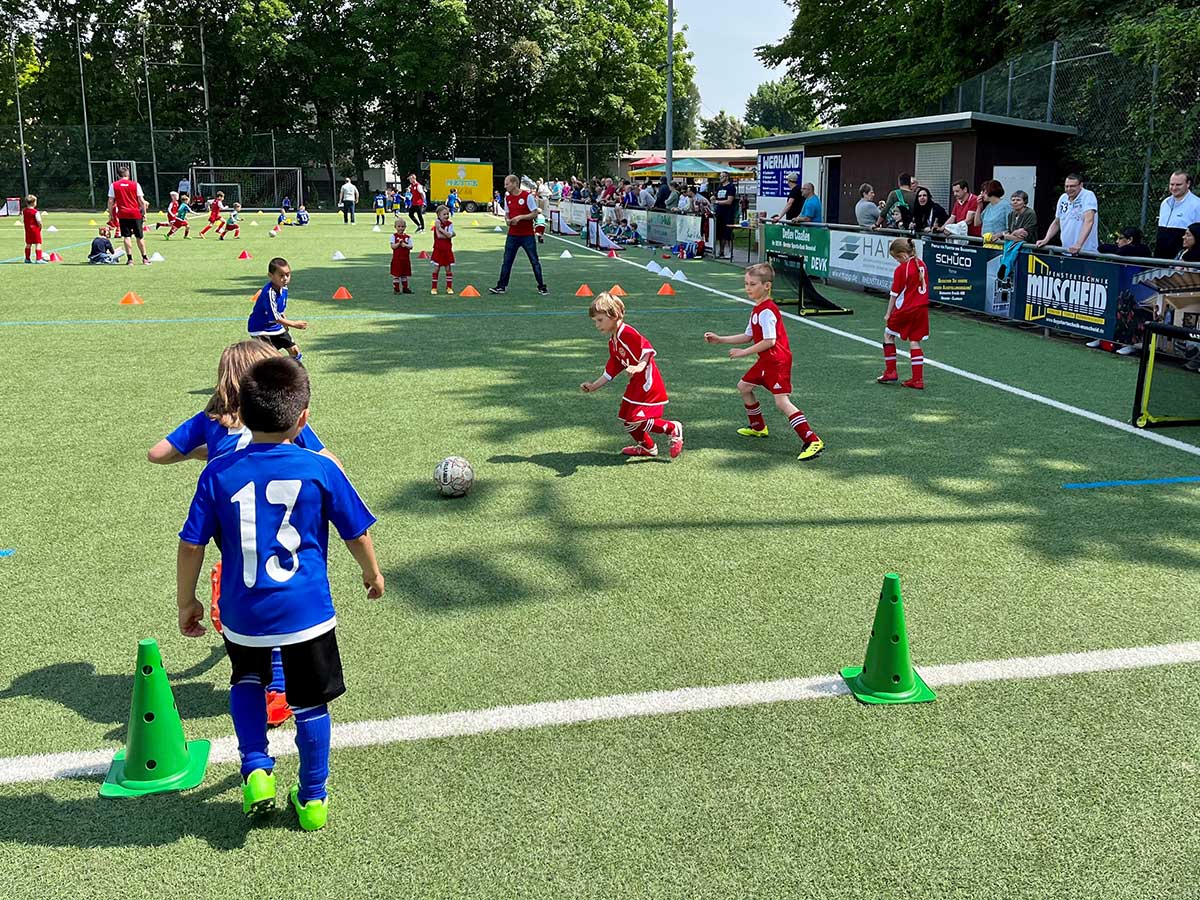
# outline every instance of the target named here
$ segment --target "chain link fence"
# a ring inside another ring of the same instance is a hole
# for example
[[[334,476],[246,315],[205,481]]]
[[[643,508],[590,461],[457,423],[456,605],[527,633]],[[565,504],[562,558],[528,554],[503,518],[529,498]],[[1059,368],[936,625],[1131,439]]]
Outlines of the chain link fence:
[[[1181,167],[1196,176],[1200,146],[1200,102],[1193,90],[1189,108],[1181,108],[1180,98],[1160,83],[1158,62],[1148,64],[1125,57],[1108,45],[1105,31],[1082,31],[1022,53],[959,85],[925,113],[972,111],[1076,127],[1078,135],[1066,144],[1064,167],[1081,172],[1099,200],[1102,241],[1131,225],[1141,227],[1152,245],[1159,202],[1166,194],[1169,175]],[[1043,188],[1057,193],[1061,184]]]

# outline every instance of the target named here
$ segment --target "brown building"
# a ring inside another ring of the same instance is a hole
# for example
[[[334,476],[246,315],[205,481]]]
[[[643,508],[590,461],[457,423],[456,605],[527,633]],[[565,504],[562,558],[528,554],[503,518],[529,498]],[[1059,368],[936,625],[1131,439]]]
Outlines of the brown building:
[[[802,153],[802,181],[812,182],[823,204],[826,221],[852,225],[861,183],[873,184],[878,199],[884,199],[901,173],[910,173],[931,190],[935,201],[950,209],[950,184],[964,178],[976,194],[982,182],[994,178],[1002,183],[1007,195],[1018,189],[1026,190],[1038,215],[1039,229],[1043,231],[1054,217],[1054,205],[1061,191],[1060,148],[1063,141],[1077,133],[1076,128],[972,112],[965,112],[840,127],[745,141],[760,154],[760,171],[765,178],[772,154]],[[757,208],[770,212],[776,197],[760,195]]]

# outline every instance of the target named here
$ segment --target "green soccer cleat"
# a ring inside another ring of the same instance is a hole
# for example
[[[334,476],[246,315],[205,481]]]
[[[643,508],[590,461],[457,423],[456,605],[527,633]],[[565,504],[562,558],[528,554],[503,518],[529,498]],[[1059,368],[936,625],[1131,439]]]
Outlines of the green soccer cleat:
[[[276,783],[274,773],[263,769],[254,769],[246,779],[243,786],[243,813],[248,816],[256,816],[272,812],[275,808],[276,800]]]
[[[816,457],[823,451],[824,447],[823,441],[819,438],[815,439],[803,445],[802,452],[797,456],[798,460],[805,461]]]
[[[328,798],[311,800],[301,806],[298,799],[299,785],[293,785],[290,794],[290,801],[297,814],[301,828],[306,831],[317,831],[326,825],[328,817]]]
[[[768,435],[768,428],[764,426],[763,430],[757,430],[750,427],[745,427],[737,429],[737,433],[743,436],[761,438],[766,438]]]

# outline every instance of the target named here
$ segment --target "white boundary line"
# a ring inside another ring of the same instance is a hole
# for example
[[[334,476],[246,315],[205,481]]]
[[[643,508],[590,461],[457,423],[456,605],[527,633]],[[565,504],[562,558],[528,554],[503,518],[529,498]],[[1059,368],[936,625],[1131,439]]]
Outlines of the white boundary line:
[[[372,747],[407,742],[460,737],[539,728],[693,712],[845,697],[849,692],[839,675],[827,675],[781,680],[625,694],[339,724],[333,725],[332,748]],[[1196,642],[929,666],[919,669],[923,678],[932,688],[996,681],[1038,679],[1200,662],[1200,641]],[[14,784],[99,775],[107,772],[114,750],[110,749],[0,758],[0,784]],[[227,763],[238,760],[235,737],[229,736],[213,740],[210,762]],[[296,755],[294,730],[272,731],[270,751],[276,757]]]
[[[924,361],[927,365],[997,389],[1050,407],[1195,456],[1200,456],[1200,447],[1148,430],[1137,428],[1128,423],[1078,407],[943,363],[926,356]],[[881,342],[781,310],[784,316],[798,322],[878,349]],[[724,298],[753,307],[753,302],[690,279],[684,283]],[[645,267],[636,262],[618,256],[617,260],[645,271]],[[573,246],[577,245],[556,235],[547,235],[556,240]],[[897,355],[910,356],[908,352],[897,347]],[[583,249],[601,256],[606,255],[585,246]]]

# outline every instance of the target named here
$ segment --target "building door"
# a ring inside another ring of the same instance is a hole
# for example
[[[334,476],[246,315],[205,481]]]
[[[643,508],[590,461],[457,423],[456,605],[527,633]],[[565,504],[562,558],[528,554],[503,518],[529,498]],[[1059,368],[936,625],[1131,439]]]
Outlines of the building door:
[[[949,209],[951,202],[950,191],[951,185],[952,141],[920,143],[916,144],[916,153],[914,174],[921,185],[929,189],[934,201]]]
[[[820,197],[823,206],[824,216],[824,221],[828,223],[836,223],[840,221],[841,182],[841,156],[830,156],[824,158],[823,175]]]
[[[1036,172],[1036,166],[994,166],[993,171],[993,178],[1004,186],[1006,199],[1012,195],[1016,190],[1024,190],[1029,196],[1028,206],[1033,209],[1035,202]]]

